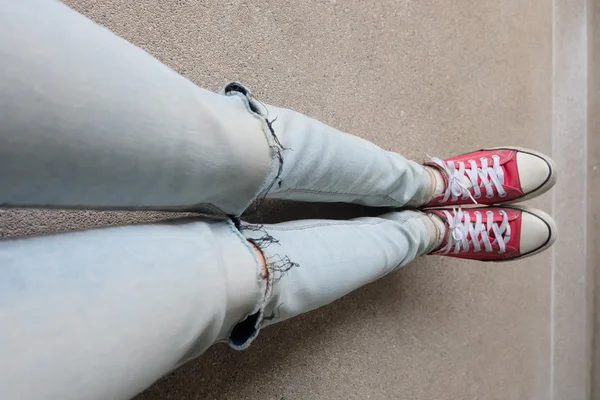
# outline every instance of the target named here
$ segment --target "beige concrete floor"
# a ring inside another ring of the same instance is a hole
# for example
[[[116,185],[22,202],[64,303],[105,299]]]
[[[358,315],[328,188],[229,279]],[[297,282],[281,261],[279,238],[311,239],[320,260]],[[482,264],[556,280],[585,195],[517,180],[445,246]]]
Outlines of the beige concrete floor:
[[[558,188],[531,203],[556,215],[561,232],[555,249],[525,261],[495,266],[433,257],[420,260],[381,281],[372,284],[327,307],[264,331],[247,352],[236,352],[220,345],[158,382],[137,399],[572,399],[589,397],[590,316],[586,237],[586,50],[586,1],[398,0],[365,1],[355,0],[226,0],[68,0],[67,4],[137,45],[201,86],[215,90],[230,79],[245,82],[263,101],[295,109],[411,158],[422,159],[427,154],[442,157],[485,146],[518,145],[553,154],[561,170]],[[163,214],[9,210],[0,212],[0,234],[10,236],[161,218]],[[273,203],[250,213],[249,218],[273,221],[303,217],[345,217],[358,211],[349,207]]]

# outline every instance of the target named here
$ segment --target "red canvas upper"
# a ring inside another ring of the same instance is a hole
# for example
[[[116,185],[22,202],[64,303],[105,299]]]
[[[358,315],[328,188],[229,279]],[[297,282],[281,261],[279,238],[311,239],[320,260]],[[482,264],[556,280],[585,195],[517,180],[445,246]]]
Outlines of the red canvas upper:
[[[480,204],[492,204],[509,201],[520,197],[524,195],[520,182],[517,164],[517,151],[509,149],[499,149],[495,150],[481,150],[452,157],[444,160],[444,163],[454,162],[457,167],[459,162],[464,162],[466,168],[470,168],[469,160],[473,160],[476,164],[478,169],[482,167],[482,163],[481,158],[488,158],[488,167],[493,164],[492,156],[495,155],[499,156],[499,163],[504,172],[504,180],[503,187],[506,193],[505,197],[500,195],[494,186],[493,191],[493,197],[487,199],[485,189],[481,185],[482,196],[475,201]],[[446,202],[442,202],[444,195],[435,196],[432,201],[424,205],[424,207],[438,207],[446,205],[454,205],[473,204],[472,198],[463,199],[460,197],[453,202],[452,197],[448,198]],[[448,187],[448,178],[445,172],[436,164],[428,161],[425,165],[436,168],[440,171],[444,181],[444,187]],[[471,195],[474,195],[474,189],[470,188]],[[482,183],[478,176],[478,184]]]
[[[502,211],[506,213],[510,228],[510,236],[505,248],[505,252],[501,254],[497,253],[500,249],[498,243],[491,230],[488,232],[492,238],[492,252],[486,252],[484,247],[482,246],[479,252],[475,251],[471,243],[468,249],[463,249],[458,253],[454,253],[454,247],[450,248],[450,252],[446,252],[448,242],[451,238],[452,233],[448,222],[446,216],[441,209],[432,209],[428,211],[439,216],[445,221],[446,227],[446,236],[443,241],[443,245],[432,254],[441,254],[453,257],[487,261],[498,261],[512,259],[520,256],[520,241],[521,237],[522,211],[516,209],[493,207],[479,207],[475,208],[462,209],[463,214],[469,214],[471,223],[475,223],[476,217],[475,212],[481,213],[482,221],[487,227],[488,218],[492,218],[493,222],[499,225],[502,223],[503,219]],[[467,237],[470,243],[472,239],[469,233]],[[453,209],[445,209],[453,214]],[[480,234],[475,240],[481,240]]]

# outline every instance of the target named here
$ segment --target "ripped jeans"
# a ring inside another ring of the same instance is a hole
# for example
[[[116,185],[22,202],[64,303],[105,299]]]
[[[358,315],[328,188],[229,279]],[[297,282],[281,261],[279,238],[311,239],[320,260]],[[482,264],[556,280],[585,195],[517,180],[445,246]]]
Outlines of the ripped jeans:
[[[348,221],[308,220],[259,226],[240,221],[240,214],[257,199],[270,198],[325,202],[350,202],[379,207],[409,207],[423,203],[432,190],[429,176],[421,165],[298,113],[258,102],[242,84],[230,83],[219,95],[200,88],[141,50],[58,2],[43,0],[20,2],[1,0],[0,25],[0,203],[12,207],[48,207],[65,208],[197,211],[214,215],[212,219],[198,217],[160,223],[116,227],[0,241],[0,327],[0,399],[78,399],[127,399],[218,341],[227,341],[236,349],[246,348],[263,327],[325,305],[361,286],[387,274],[429,251],[434,237],[422,213],[414,211],[391,212],[378,218],[360,218]],[[263,279],[261,262],[250,241],[260,248],[267,262],[268,276]]]

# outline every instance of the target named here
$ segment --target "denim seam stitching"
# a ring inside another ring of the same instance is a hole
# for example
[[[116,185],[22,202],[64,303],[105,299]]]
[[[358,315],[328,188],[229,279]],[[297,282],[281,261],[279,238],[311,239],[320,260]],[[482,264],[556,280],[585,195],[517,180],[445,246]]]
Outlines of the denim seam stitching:
[[[21,204],[10,204],[8,203],[0,204],[1,207],[6,208],[23,208],[27,209],[36,208],[59,209],[83,210],[98,211],[111,211],[115,210],[122,211],[145,211],[168,212],[181,212],[204,213],[204,211],[212,211],[210,215],[219,216],[225,216],[228,214],[212,203],[202,202],[188,205],[178,206],[94,206],[77,204],[73,205],[39,204],[29,204],[25,205]]]
[[[280,232],[285,231],[294,231],[310,229],[323,227],[344,226],[373,226],[388,222],[394,222],[393,220],[384,220],[373,222],[357,222],[341,221],[337,223],[327,223],[307,225],[298,227],[287,227],[275,228],[271,226],[268,227],[269,230],[278,231]]]
[[[330,191],[326,191],[310,189],[289,188],[281,191],[277,191],[277,194],[283,194],[289,192],[295,192],[317,194],[335,195],[344,196],[367,197],[374,197],[383,198],[391,202],[395,205],[400,206],[404,203],[399,202],[388,195],[384,194],[365,194],[351,193]]]

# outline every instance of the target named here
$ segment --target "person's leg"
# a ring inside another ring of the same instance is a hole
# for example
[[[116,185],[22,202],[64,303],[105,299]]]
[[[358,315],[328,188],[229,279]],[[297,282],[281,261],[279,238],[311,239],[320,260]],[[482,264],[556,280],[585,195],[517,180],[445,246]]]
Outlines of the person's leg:
[[[390,212],[378,217],[358,218],[346,221],[324,220],[301,220],[269,225],[241,225],[241,232],[259,247],[264,254],[269,273],[266,299],[262,309],[234,328],[234,346],[237,333],[242,333],[241,337],[253,337],[261,327],[273,324],[328,304],[362,286],[378,279],[413,261],[416,257],[430,253],[441,245],[445,236],[445,226],[430,215],[419,211]]]
[[[416,211],[350,221],[302,221],[262,227],[237,224],[264,251],[266,263],[231,222],[210,222],[198,220],[182,220],[156,224],[116,227],[0,242],[0,359],[8,367],[0,377],[0,398],[78,400],[83,392],[88,399],[128,399],[177,366],[200,354],[216,341],[227,340],[237,350],[247,347],[263,325],[283,320],[326,304],[363,285],[385,275],[431,249],[438,236],[428,217]]]
[[[261,104],[240,83],[229,84],[220,95],[202,89],[162,64],[148,54],[57,1],[35,0],[24,2],[0,0],[0,72],[0,204],[12,206],[82,207],[91,208],[194,209],[238,216],[255,198],[267,196],[305,200],[356,202],[373,206],[399,206],[422,203],[430,182],[423,167],[357,137],[345,134],[301,114]]]
[[[457,209],[441,208],[423,211],[407,211],[386,213],[377,218],[359,218],[347,221],[311,220],[295,221],[271,225],[240,225],[242,233],[260,248],[265,257],[269,273],[267,296],[263,308],[238,326],[233,332],[243,332],[246,338],[254,328],[255,335],[260,328],[317,308],[334,300],[411,262],[416,257],[427,253],[481,261],[506,261],[519,259],[540,253],[552,245],[556,237],[556,226],[551,217],[539,210],[515,206],[510,207],[489,207]]]
[[[0,360],[8,366],[0,376],[0,398],[42,398],[66,400],[80,398],[83,392],[88,399],[123,399],[131,397],[177,366],[200,354],[215,342],[226,340],[236,349],[246,348],[264,324],[280,321],[329,303],[355,289],[385,275],[433,249],[439,236],[430,218],[423,213],[408,211],[349,221],[299,221],[262,227],[240,223],[188,219],[157,224],[116,227],[0,242]],[[248,236],[262,250],[267,263],[261,263],[260,254],[243,235]]]
[[[83,392],[88,399],[125,399],[131,397],[174,368],[199,355],[215,342],[226,341],[235,349],[245,349],[263,327],[320,307],[411,262],[417,256],[434,253],[474,259],[499,261],[519,258],[537,253],[553,244],[555,229],[552,220],[543,213],[530,210],[491,207],[484,209],[413,211],[392,212],[376,218],[360,218],[348,221],[308,220],[269,225],[254,225],[238,221],[212,221],[189,219],[161,223],[107,228],[39,237],[0,241],[0,358],[7,367],[0,376],[0,398],[41,398],[66,400],[80,398]]]
[[[537,195],[553,186],[555,175],[551,160],[537,153],[509,148],[463,155],[426,167],[357,137],[346,134],[297,112],[263,104],[239,83],[228,84],[220,95],[201,89],[148,54],[57,1],[35,0],[24,2],[0,0],[0,72],[0,204],[11,206],[29,206],[187,210],[201,210],[217,214],[240,215],[253,200],[264,197],[312,201],[347,202],[389,207],[416,206],[445,199],[472,201],[482,191],[495,195],[478,201],[487,204]]]

